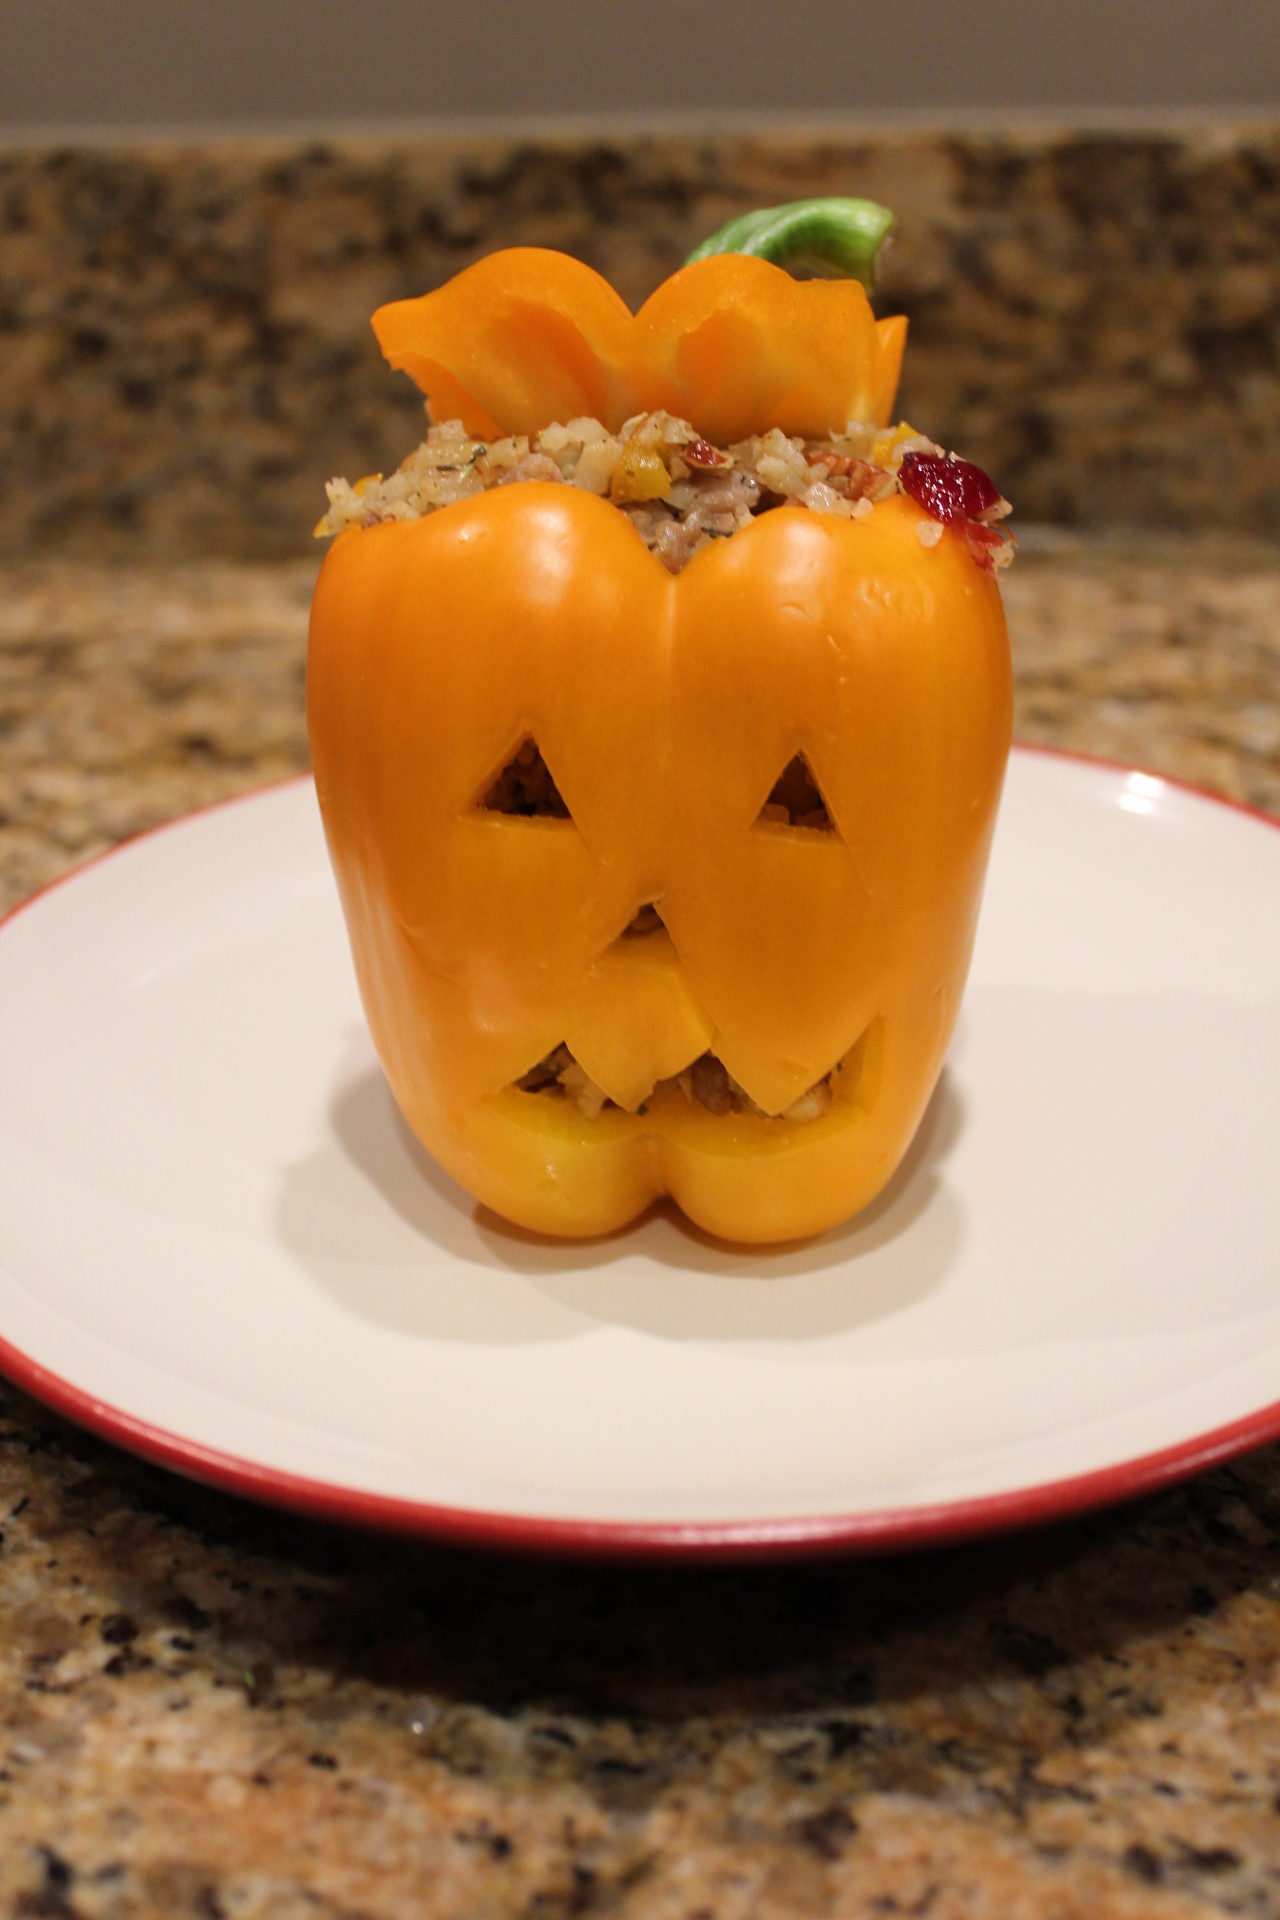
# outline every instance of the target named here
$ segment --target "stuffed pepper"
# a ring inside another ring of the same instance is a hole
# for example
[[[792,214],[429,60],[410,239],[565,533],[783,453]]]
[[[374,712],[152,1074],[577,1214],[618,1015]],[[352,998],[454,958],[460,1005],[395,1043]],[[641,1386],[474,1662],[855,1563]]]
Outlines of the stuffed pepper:
[[[874,317],[865,284],[891,217],[855,201],[802,203],[732,223],[633,312],[594,270],[560,253],[519,247],[485,258],[436,291],[381,308],[373,322],[383,353],[424,392],[430,430],[394,475],[331,482],[310,638],[307,704],[317,792],[371,1033],[397,1103],[428,1151],[477,1199],[526,1229],[577,1237],[620,1229],[665,1194],[705,1230],[738,1242],[772,1242],[817,1233],[866,1207],[899,1166],[936,1084],[962,995],[1009,742],[1011,664],[995,572],[1010,555],[1005,503],[985,474],[892,417],[906,321]]]

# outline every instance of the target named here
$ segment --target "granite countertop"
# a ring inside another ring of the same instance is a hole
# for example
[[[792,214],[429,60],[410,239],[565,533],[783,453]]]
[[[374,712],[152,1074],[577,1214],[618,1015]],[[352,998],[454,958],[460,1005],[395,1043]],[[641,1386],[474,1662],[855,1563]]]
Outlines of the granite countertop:
[[[371,1537],[258,1509],[131,1460],[0,1386],[0,1915],[79,1920],[417,1920],[417,1916],[620,1915],[667,1920],[813,1915],[1182,1920],[1231,1912],[1280,1916],[1280,1456],[1271,1448],[1136,1505],[1041,1532],[911,1558],[733,1569],[627,1568],[478,1555]],[[6,905],[113,841],[199,804],[303,767],[303,635],[313,564],[200,561],[130,568],[49,560],[0,568],[0,896]],[[1100,753],[1191,780],[1280,815],[1280,556],[1249,544],[1104,540],[1032,532],[1008,580],[1021,737]]]

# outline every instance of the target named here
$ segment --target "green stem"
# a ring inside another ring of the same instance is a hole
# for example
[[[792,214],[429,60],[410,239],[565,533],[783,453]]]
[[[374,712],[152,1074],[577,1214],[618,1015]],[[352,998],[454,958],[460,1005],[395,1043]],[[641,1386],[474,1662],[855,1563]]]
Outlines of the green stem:
[[[818,197],[751,212],[735,218],[695,248],[685,265],[716,254],[735,253],[758,256],[791,270],[806,269],[828,277],[856,278],[869,290],[873,281],[877,252],[895,222],[890,211],[872,202],[853,198]]]

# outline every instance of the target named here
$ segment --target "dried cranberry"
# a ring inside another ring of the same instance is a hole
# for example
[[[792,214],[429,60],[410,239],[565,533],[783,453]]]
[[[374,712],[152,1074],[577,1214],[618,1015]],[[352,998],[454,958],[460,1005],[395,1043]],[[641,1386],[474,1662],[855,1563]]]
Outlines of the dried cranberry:
[[[975,465],[953,455],[933,455],[912,451],[903,456],[899,476],[904,492],[913,499],[935,520],[950,523],[980,515],[999,503],[1001,496],[988,475]]]
[[[715,470],[732,464],[729,456],[723,453],[704,438],[698,437],[679,448],[687,464],[694,468],[706,470]]]

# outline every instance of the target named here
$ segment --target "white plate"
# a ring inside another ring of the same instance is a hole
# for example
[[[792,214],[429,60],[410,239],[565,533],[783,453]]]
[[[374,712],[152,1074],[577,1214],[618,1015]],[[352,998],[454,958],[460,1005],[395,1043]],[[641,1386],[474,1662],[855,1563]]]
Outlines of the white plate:
[[[1144,774],[1021,750],[1014,752],[971,984],[951,1061],[907,1166],[869,1215],[805,1248],[730,1251],[663,1214],[605,1243],[552,1245],[503,1227],[432,1168],[398,1121],[366,1038],[309,783],[296,782],[202,814],[136,842],[29,903],[0,933],[0,1364],[16,1381],[112,1439],[196,1476],[310,1512],[438,1535],[594,1551],[741,1553],[917,1543],[1060,1514],[1141,1490],[1280,1432],[1280,833],[1264,821]]]

